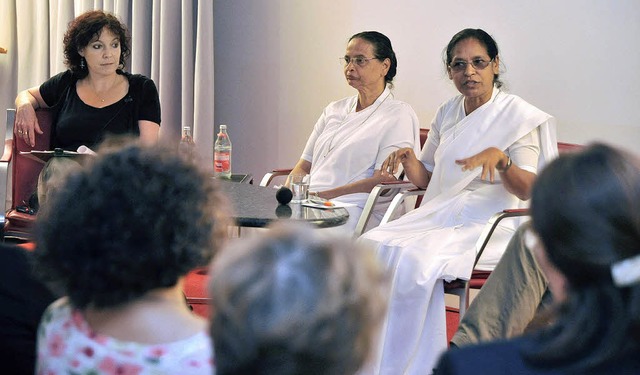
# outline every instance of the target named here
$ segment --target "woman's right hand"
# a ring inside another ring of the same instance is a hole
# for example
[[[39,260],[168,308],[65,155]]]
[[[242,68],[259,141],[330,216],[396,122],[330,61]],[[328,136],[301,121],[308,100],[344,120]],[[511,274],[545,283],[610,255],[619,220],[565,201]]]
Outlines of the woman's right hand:
[[[382,172],[387,174],[394,175],[397,173],[399,165],[404,162],[411,158],[416,159],[415,153],[412,148],[407,147],[405,148],[401,148],[391,153],[385,160],[382,165],[381,170]]]
[[[34,106],[32,102],[38,103],[37,99],[30,94],[27,89],[19,94],[16,100],[16,114],[14,128],[15,134],[23,139],[25,143],[33,147],[35,146],[35,133],[43,134],[37,119]]]

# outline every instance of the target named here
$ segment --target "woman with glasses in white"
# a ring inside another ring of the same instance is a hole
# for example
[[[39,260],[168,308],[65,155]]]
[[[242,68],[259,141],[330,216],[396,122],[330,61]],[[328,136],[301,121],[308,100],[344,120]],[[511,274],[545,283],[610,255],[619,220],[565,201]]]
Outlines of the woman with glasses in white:
[[[358,91],[357,95],[330,103],[324,110],[316,123],[299,160],[291,174],[310,174],[309,189],[320,197],[326,199],[338,198],[341,202],[355,204],[349,209],[350,217],[345,229],[354,229],[370,191],[380,182],[394,180],[393,176],[381,172],[382,163],[390,153],[402,148],[419,151],[419,124],[417,116],[411,106],[394,98],[391,90],[397,67],[397,59],[389,39],[379,32],[366,31],[354,35],[350,38],[343,59],[344,73],[347,83]]]
[[[384,374],[425,374],[431,371],[440,353],[447,348],[443,281],[470,277],[475,257],[475,243],[490,216],[503,209],[524,206],[537,172],[546,162],[557,155],[554,118],[516,96],[503,92],[499,78],[500,60],[497,43],[489,34],[479,29],[465,29],[454,35],[444,52],[446,72],[461,94],[445,102],[438,110],[432,123],[428,138],[420,156],[412,148],[404,148],[391,153],[382,166],[382,171],[393,175],[402,164],[408,178],[417,186],[426,189],[421,207],[398,219],[364,234],[362,240],[371,243],[393,277],[390,306],[379,356],[372,372]],[[489,270],[493,268],[518,223],[499,229],[477,268]]]
[[[640,256],[640,160],[638,156],[601,144],[595,144],[576,154],[565,154],[552,163],[542,172],[533,189],[531,204],[532,222],[524,237],[526,246],[532,251],[548,281],[554,302],[546,318],[553,323],[533,333],[511,340],[466,347],[448,352],[441,360],[437,373],[450,374],[640,374]]]

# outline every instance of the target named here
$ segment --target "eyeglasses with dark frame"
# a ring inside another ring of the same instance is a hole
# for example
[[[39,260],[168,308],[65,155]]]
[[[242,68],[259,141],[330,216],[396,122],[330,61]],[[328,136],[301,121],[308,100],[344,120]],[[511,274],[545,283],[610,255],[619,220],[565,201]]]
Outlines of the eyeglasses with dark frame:
[[[494,59],[487,61],[480,58],[475,58],[470,63],[464,60],[460,60],[454,61],[448,65],[451,70],[455,72],[461,72],[466,71],[468,65],[471,64],[475,70],[482,70],[486,68]]]
[[[343,65],[345,67],[351,63],[353,63],[358,66],[361,67],[365,66],[370,60],[374,60],[379,58],[377,57],[367,58],[363,56],[359,56],[355,57],[352,58],[348,56],[344,56],[344,57],[339,58],[340,61]]]

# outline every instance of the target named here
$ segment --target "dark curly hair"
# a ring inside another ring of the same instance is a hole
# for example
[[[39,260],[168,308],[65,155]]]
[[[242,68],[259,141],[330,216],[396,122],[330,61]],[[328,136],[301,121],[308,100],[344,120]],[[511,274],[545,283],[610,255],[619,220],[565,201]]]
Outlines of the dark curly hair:
[[[481,29],[477,29],[467,28],[454,35],[443,52],[444,58],[443,58],[446,70],[453,58],[453,50],[458,43],[467,39],[474,39],[484,46],[491,61],[499,55],[499,51],[497,43],[487,32]],[[499,74],[495,74],[493,82],[496,87],[499,88],[503,86],[503,82],[499,78]]]
[[[126,65],[126,60],[130,54],[130,38],[126,27],[115,15],[99,10],[95,10],[85,12],[70,22],[63,39],[65,61],[65,65],[79,78],[83,78],[87,76],[89,70],[80,68],[80,62],[82,58],[78,51],[86,47],[92,40],[98,36],[105,27],[118,37],[120,41],[121,53],[119,63],[119,69],[123,70]]]
[[[65,186],[52,195],[39,215],[36,227],[36,272],[67,295],[75,308],[93,307],[100,308],[116,306],[136,299],[153,289],[174,286],[179,278],[194,268],[208,264],[225,233],[226,205],[219,195],[213,181],[195,166],[186,162],[173,152],[157,147],[151,148],[130,143],[115,150],[106,150],[93,162],[68,176]]]
[[[388,57],[390,60],[390,66],[385,78],[385,82],[390,85],[393,85],[392,81],[396,74],[397,70],[397,59],[389,38],[380,32],[374,31],[365,31],[353,35],[349,40],[350,41],[357,38],[362,39],[370,43],[374,48],[374,52],[376,59],[382,61]]]

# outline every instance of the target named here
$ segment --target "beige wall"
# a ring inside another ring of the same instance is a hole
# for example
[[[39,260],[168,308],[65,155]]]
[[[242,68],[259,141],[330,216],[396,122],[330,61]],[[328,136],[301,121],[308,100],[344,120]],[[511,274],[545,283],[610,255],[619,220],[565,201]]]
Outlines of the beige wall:
[[[395,95],[413,106],[423,126],[427,128],[439,104],[457,92],[444,73],[441,61],[442,50],[455,32],[467,27],[483,28],[495,37],[501,50],[505,81],[509,90],[559,118],[559,140],[583,143],[593,140],[602,140],[633,149],[640,145],[640,48],[640,1],[574,0],[543,0],[526,2],[507,0],[463,1],[299,0],[217,0],[214,5],[215,24],[215,122],[228,124],[234,146],[234,171],[247,171],[261,177],[269,168],[291,166],[296,162],[316,120],[327,103],[355,93],[344,81],[337,58],[343,55],[348,37],[362,30],[378,30],[390,37],[399,60]]]

